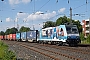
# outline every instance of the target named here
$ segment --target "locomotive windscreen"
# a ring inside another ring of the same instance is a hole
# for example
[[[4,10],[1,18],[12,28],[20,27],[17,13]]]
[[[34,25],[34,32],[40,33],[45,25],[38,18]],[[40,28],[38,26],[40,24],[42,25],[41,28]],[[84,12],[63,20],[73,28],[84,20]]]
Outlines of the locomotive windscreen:
[[[72,34],[78,33],[78,30],[76,25],[67,25],[66,28],[67,33],[69,34],[73,33]]]

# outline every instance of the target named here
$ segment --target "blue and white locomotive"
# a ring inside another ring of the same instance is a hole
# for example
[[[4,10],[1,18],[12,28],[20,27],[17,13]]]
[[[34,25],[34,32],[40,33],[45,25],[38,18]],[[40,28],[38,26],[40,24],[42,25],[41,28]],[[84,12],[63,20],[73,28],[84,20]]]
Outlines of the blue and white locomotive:
[[[59,45],[63,45],[65,43],[69,44],[70,46],[75,45],[76,45],[81,42],[80,39],[78,29],[76,25],[59,25],[61,26],[53,27],[47,27],[49,28],[40,29],[39,34],[39,38],[36,40],[40,43],[49,43]]]

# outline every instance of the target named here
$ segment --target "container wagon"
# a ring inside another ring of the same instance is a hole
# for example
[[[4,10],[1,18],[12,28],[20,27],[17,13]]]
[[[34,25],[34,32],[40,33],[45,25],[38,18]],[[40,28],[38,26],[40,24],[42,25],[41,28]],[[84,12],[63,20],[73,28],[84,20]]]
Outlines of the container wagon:
[[[26,36],[26,32],[21,32],[21,41],[27,41]]]
[[[12,38],[15,42],[16,38],[16,34],[12,34],[12,35],[13,38]]]
[[[38,30],[31,30],[27,32],[26,37],[28,42],[37,42],[37,36]]]
[[[2,39],[2,35],[0,35],[0,41]]]
[[[4,35],[4,40],[7,40],[7,35]]]
[[[2,35],[0,35],[0,40],[4,40],[4,36]]]
[[[16,41],[21,41],[21,34],[22,33],[18,32],[16,34]]]
[[[9,40],[11,40],[12,42],[13,38],[13,34],[9,34]]]
[[[9,40],[9,38],[10,40],[9,35],[5,35],[7,36],[7,40]]]

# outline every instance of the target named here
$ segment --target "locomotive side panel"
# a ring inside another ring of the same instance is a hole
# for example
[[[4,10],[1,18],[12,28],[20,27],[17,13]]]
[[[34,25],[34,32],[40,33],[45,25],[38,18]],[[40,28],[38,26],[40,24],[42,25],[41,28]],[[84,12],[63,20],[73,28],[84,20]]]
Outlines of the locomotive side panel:
[[[67,35],[65,25],[61,25],[56,27],[51,27],[43,29],[41,29],[39,34],[40,34],[39,40],[40,44],[42,42],[50,42],[52,44],[62,45],[64,41],[65,43],[67,39]],[[62,33],[63,33],[63,35],[59,35]],[[60,30],[63,29],[63,31]]]

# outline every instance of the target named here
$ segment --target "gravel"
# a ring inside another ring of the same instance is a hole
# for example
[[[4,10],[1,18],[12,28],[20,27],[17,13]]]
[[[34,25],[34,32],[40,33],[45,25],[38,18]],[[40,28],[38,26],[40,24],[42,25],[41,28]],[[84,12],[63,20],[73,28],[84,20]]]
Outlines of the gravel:
[[[16,44],[13,40],[13,42],[11,41],[12,42],[8,41],[10,42],[6,41],[8,42],[4,42],[8,44],[9,48],[9,50],[13,51],[16,55],[17,59],[18,60],[54,60],[50,58],[41,54],[34,51],[28,49]]]

